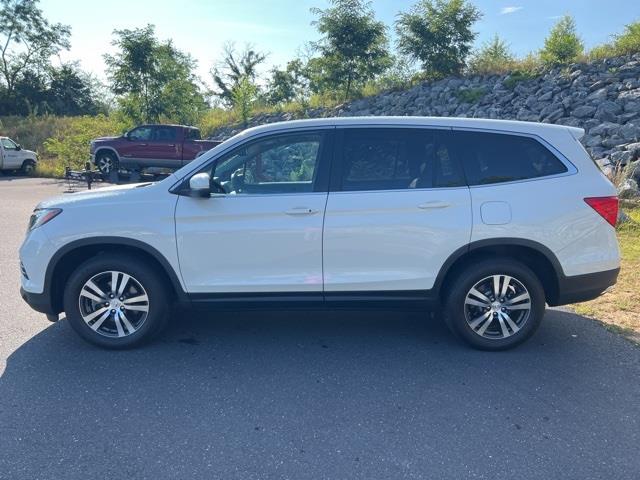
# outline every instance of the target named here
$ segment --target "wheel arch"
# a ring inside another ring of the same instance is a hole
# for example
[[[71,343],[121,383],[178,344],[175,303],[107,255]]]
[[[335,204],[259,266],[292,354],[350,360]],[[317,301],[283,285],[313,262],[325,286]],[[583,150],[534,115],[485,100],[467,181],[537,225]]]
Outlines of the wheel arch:
[[[496,238],[476,241],[455,251],[446,261],[436,278],[435,287],[440,299],[447,290],[447,284],[453,280],[465,267],[472,263],[491,257],[512,258],[522,263],[531,269],[541,281],[547,302],[551,305],[556,305],[558,301],[561,280],[565,277],[561,265],[555,254],[547,247],[537,242],[525,239],[513,238]]]
[[[70,276],[79,264],[93,257],[107,252],[130,253],[148,262],[162,274],[170,291],[179,302],[189,303],[188,295],[184,291],[177,275],[166,258],[155,248],[141,241],[120,237],[95,237],[74,241],[64,246],[55,253],[47,268],[45,275],[45,290],[48,294],[53,308],[58,313],[63,311],[63,298],[64,288]]]
[[[25,158],[22,162],[20,167],[21,169],[25,169],[25,166],[29,164],[33,165],[34,169],[37,168],[37,163],[38,163],[36,158],[30,158],[32,157],[28,158]]]
[[[97,159],[101,153],[109,152],[114,154],[118,162],[120,161],[120,157],[117,151],[113,147],[105,146],[98,146],[93,156]]]

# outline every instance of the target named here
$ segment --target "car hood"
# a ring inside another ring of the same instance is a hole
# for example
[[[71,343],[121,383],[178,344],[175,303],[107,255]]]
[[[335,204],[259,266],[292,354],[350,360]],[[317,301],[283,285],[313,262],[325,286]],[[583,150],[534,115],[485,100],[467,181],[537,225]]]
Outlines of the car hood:
[[[90,190],[62,195],[45,200],[37,205],[36,209],[45,208],[67,208],[105,202],[117,202],[118,197],[129,196],[132,197],[122,201],[135,201],[138,194],[147,189],[158,185],[157,184],[148,182],[141,183],[104,187],[100,187]]]

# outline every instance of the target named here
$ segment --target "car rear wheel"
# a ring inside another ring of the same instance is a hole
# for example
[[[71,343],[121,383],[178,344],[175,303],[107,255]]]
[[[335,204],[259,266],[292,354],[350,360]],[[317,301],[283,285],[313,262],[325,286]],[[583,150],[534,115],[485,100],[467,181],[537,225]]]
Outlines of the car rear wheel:
[[[71,275],[64,294],[64,304],[66,316],[71,326],[82,338],[101,347],[118,349],[136,346],[148,340],[161,331],[166,324],[168,316],[167,290],[159,273],[154,269],[135,258],[126,255],[105,254],[90,259],[84,263]]]
[[[23,162],[21,169],[22,174],[27,176],[31,176],[35,173],[36,169],[36,163],[32,160],[27,160]]]
[[[514,347],[531,337],[538,327],[544,314],[545,306],[544,290],[537,276],[527,267],[519,262],[506,259],[491,259],[472,264],[458,274],[448,285],[449,291],[445,301],[445,318],[448,326],[454,333],[475,348],[486,350],[502,350]]]
[[[102,174],[107,175],[114,171],[118,170],[118,162],[116,157],[113,153],[107,152],[101,152],[96,156],[96,160],[95,162],[98,169]]]

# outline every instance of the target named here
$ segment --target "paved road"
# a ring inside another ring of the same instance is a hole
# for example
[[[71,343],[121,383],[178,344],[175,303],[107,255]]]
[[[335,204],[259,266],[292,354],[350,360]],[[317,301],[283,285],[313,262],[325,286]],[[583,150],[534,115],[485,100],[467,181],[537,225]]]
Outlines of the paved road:
[[[640,349],[591,321],[567,312],[550,311],[536,337],[517,350],[495,354],[473,351],[457,343],[441,325],[415,313],[309,311],[199,314],[183,314],[159,341],[142,349],[122,352],[101,351],[78,340],[64,320],[52,325],[19,299],[16,252],[25,229],[28,214],[38,200],[63,190],[57,182],[32,179],[0,180],[0,479],[174,478],[241,479],[515,479],[640,479]]]

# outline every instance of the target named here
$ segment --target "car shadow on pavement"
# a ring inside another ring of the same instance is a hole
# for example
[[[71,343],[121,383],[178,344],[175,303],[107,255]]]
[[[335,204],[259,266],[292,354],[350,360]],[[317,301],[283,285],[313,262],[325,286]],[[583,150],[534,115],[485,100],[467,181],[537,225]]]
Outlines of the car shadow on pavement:
[[[115,465],[127,464],[127,476],[161,478],[168,468],[182,473],[180,479],[210,473],[212,478],[281,478],[392,478],[397,468],[428,468],[432,461],[446,462],[452,477],[462,478],[472,472],[491,477],[508,467],[509,449],[489,449],[496,442],[537,451],[536,476],[553,478],[555,456],[573,464],[577,473],[609,476],[640,465],[637,455],[637,411],[640,350],[589,320],[568,312],[551,311],[532,340],[512,351],[493,353],[472,350],[455,340],[440,322],[415,312],[301,310],[199,313],[184,312],[159,339],[139,349],[124,351],[105,351],[82,342],[64,320],[50,326],[10,354],[0,381],[0,472],[26,472],[28,477],[106,476],[118,471]],[[622,413],[636,412],[632,422]],[[517,478],[528,477],[520,470],[514,469]],[[495,461],[485,462],[489,451]],[[246,475],[233,475],[239,467]],[[110,459],[101,464],[96,457]]]

